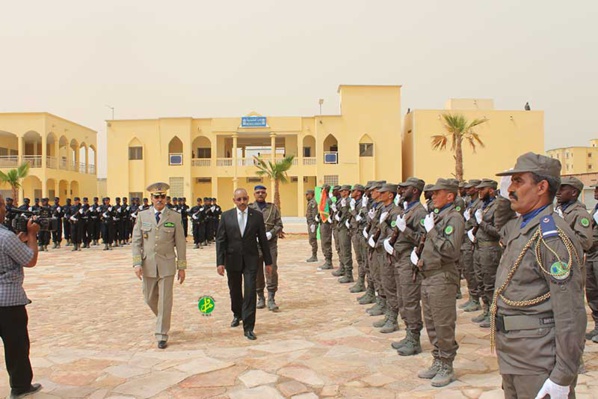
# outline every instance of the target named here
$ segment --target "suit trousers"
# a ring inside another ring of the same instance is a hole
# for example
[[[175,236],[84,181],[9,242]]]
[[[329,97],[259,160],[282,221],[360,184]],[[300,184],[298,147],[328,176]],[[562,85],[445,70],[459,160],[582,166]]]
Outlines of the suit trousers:
[[[257,276],[256,291],[263,294],[264,288],[267,288],[267,291],[275,293],[278,289],[278,275],[277,254],[278,252],[277,241],[271,241],[269,242],[269,246],[272,259],[272,270],[270,275],[265,274],[265,266],[264,261],[262,256],[260,256],[258,261]]]
[[[252,268],[244,263],[241,271],[233,271],[227,270],[227,275],[229,290],[231,301],[231,309],[235,317],[242,318],[244,331],[254,331],[256,316],[256,281],[257,269],[254,264]]]
[[[456,297],[458,282],[458,278],[453,279],[457,281],[451,282],[450,272],[441,272],[430,277],[423,279],[421,292],[424,318],[426,330],[430,341],[433,346],[432,354],[434,358],[452,363],[456,355],[459,346],[455,339],[456,319]]]
[[[31,385],[33,374],[29,358],[30,343],[27,329],[28,321],[28,317],[25,305],[20,306],[4,307],[0,307],[0,335],[4,343],[5,359],[6,368],[9,375],[10,385],[13,392],[17,393],[26,391]]]
[[[173,303],[173,288],[175,275],[171,276],[161,277],[156,278],[143,276],[143,281],[142,286],[145,301],[153,312],[157,317],[155,335],[157,341],[167,341],[171,323],[171,318]]]
[[[546,374],[534,375],[520,375],[502,374],[502,387],[505,399],[534,399],[549,376],[546,372]],[[570,387],[570,391],[568,397],[569,399],[575,398],[575,388],[577,380],[577,376]]]
[[[590,251],[586,265],[586,298],[589,306],[591,310],[591,315],[594,322],[598,327],[598,257]]]
[[[323,254],[326,261],[332,262],[332,223],[323,223],[320,225],[320,229],[321,245]]]

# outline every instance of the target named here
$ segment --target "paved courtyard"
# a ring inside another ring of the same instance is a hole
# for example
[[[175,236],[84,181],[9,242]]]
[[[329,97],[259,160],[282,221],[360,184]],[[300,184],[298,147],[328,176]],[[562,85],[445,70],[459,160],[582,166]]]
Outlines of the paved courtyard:
[[[455,365],[458,380],[443,389],[436,389],[416,377],[417,371],[431,364],[430,345],[425,334],[422,338],[424,353],[415,357],[400,358],[389,344],[404,337],[404,330],[391,334],[380,334],[370,325],[378,318],[368,317],[345,285],[341,285],[327,272],[317,272],[316,265],[303,262],[310,252],[305,235],[292,235],[279,243],[280,290],[276,298],[281,309],[278,314],[258,309],[256,331],[258,341],[249,341],[243,337],[242,328],[229,328],[231,317],[226,279],[215,274],[215,246],[198,250],[188,244],[188,270],[185,285],[175,287],[175,302],[169,348],[158,350],[153,336],[154,316],[142,300],[141,285],[132,272],[130,246],[109,251],[97,247],[73,253],[69,247],[40,254],[38,266],[26,272],[26,289],[33,303],[28,307],[32,345],[31,356],[36,380],[44,385],[43,392],[31,397],[36,399],[63,398],[232,398],[289,398],[306,399],[322,397],[383,399],[388,398],[502,398],[495,356],[489,350],[489,330],[481,330],[470,322],[471,315],[459,311],[457,338],[460,346]],[[598,398],[598,344],[588,343],[584,357],[588,373],[579,377],[578,398]],[[212,317],[201,316],[197,308],[197,299],[203,295],[212,295],[217,302]],[[9,393],[6,371],[0,370],[0,396]]]

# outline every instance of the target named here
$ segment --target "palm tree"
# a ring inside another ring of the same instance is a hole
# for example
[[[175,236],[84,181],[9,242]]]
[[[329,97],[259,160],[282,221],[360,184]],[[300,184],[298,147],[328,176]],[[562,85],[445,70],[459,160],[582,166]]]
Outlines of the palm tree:
[[[256,173],[259,176],[266,176],[273,180],[274,180],[274,203],[282,213],[281,209],[279,189],[280,182],[284,183],[288,182],[287,172],[291,167],[293,163],[294,155],[290,155],[277,162],[273,163],[254,156],[255,164],[258,169]]]
[[[16,169],[12,169],[5,173],[0,170],[0,182],[9,184],[11,186],[14,206],[18,206],[18,192],[21,187],[21,180],[25,178],[28,174],[30,165],[28,162],[24,162]]]
[[[469,143],[475,153],[476,149],[476,145],[485,146],[478,134],[472,129],[486,122],[487,118],[475,119],[470,122],[463,115],[459,114],[454,115],[450,114],[443,114],[443,123],[446,133],[432,136],[432,149],[441,151],[446,149],[449,141],[451,142],[451,146],[450,150],[454,152],[455,166],[455,172],[454,176],[458,181],[462,181],[464,173],[463,164],[463,157],[462,144],[465,139]]]

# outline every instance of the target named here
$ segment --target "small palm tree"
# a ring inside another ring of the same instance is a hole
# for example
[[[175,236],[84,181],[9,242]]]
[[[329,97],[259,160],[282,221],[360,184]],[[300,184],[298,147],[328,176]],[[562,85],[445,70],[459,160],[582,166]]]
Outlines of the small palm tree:
[[[28,162],[24,162],[16,169],[12,169],[5,173],[0,170],[0,182],[6,183],[11,186],[14,205],[17,206],[18,204],[18,192],[21,187],[21,180],[25,178],[28,174],[30,165]]]
[[[277,162],[273,163],[269,161],[267,162],[260,158],[254,156],[255,163],[258,170],[256,173],[259,176],[266,176],[275,182],[274,190],[274,203],[282,213],[281,209],[279,188],[280,182],[287,183],[288,179],[287,172],[291,167],[293,163],[294,155],[290,155]]]
[[[463,157],[462,144],[465,139],[469,143],[475,153],[477,145],[485,146],[480,138],[479,134],[472,129],[486,122],[487,118],[475,119],[470,122],[463,115],[459,114],[454,115],[450,114],[443,114],[443,123],[446,133],[432,136],[432,149],[441,151],[446,149],[449,141],[451,142],[451,146],[450,150],[454,152],[455,166],[455,172],[454,176],[457,180],[462,181],[464,173],[463,164]]]

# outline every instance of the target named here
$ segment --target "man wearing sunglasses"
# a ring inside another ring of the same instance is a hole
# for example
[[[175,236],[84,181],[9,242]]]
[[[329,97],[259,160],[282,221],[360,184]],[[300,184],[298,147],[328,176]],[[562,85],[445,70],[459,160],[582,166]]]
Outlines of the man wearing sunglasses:
[[[246,189],[239,188],[234,191],[233,201],[236,207],[223,213],[216,236],[217,270],[219,275],[223,276],[226,269],[231,300],[231,309],[234,316],[230,327],[238,327],[242,318],[245,338],[253,341],[257,338],[254,331],[256,308],[256,281],[260,255],[258,251],[258,242],[262,253],[267,275],[272,273],[272,260],[262,213],[254,209],[248,207],[249,198]]]
[[[158,349],[165,349],[167,345],[173,301],[173,287],[175,273],[180,284],[185,281],[186,257],[186,243],[180,214],[166,206],[166,192],[169,188],[168,184],[160,182],[146,187],[151,195],[152,206],[146,210],[140,211],[133,232],[133,265],[136,276],[142,281],[143,292],[146,303],[157,317],[155,336],[158,342]]]

